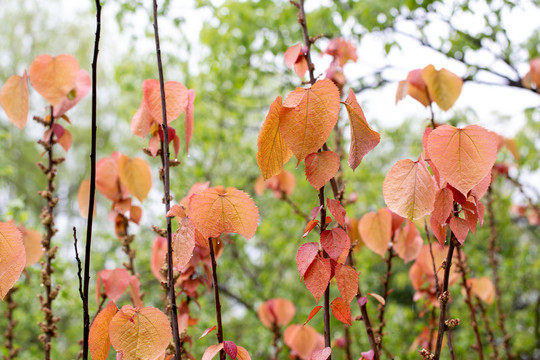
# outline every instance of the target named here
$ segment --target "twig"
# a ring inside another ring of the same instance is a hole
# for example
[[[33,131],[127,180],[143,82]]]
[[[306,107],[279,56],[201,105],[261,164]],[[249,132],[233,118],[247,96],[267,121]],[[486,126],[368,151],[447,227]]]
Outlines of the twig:
[[[496,343],[494,334],[490,324],[490,321],[486,309],[481,302],[477,297],[476,306],[479,310],[482,320],[484,324],[483,328],[485,329],[488,335],[488,339],[490,346],[493,352],[491,355],[492,359],[498,360],[499,358],[498,348]]]
[[[84,304],[85,298],[83,291],[82,266],[78,250],[78,240],[77,236],[76,227],[73,227],[73,234],[74,242],[75,256],[77,263],[78,270],[77,273],[78,278],[79,282],[79,293],[80,297]]]
[[[285,201],[286,203],[290,205],[293,210],[297,215],[302,217],[307,222],[311,220],[311,218],[306,213],[301,210],[298,206],[286,193],[282,191],[281,194],[281,199]]]
[[[235,294],[224,285],[223,284],[219,284],[218,289],[219,287],[219,291],[239,304],[240,304],[245,307],[246,311],[247,310],[255,316],[258,316],[256,311],[252,304],[249,303],[243,299],[239,296]]]
[[[458,260],[458,269],[461,274],[462,285],[465,290],[466,294],[465,301],[469,308],[471,319],[471,323],[476,339],[476,349],[478,353],[480,360],[484,359],[482,342],[481,339],[476,318],[475,309],[472,302],[471,289],[470,285],[467,282],[467,274],[468,270],[461,253],[460,247],[457,248]]]
[[[432,267],[433,267],[436,290],[437,299],[440,295],[440,291],[438,275],[437,269],[433,252],[430,232],[428,228],[426,220],[424,220],[424,226],[429,246],[430,254],[432,262]]]
[[[14,345],[14,334],[15,336],[14,328],[19,322],[13,318],[13,311],[17,308],[18,304],[13,300],[13,294],[18,291],[18,287],[12,287],[5,296],[4,301],[7,306],[7,310],[4,311],[4,315],[7,321],[7,327],[4,333],[5,341],[4,345],[7,353],[3,357],[4,360],[11,360],[16,358],[18,354],[19,348]]]
[[[96,179],[96,150],[97,128],[97,65],[101,28],[101,7],[100,0],[95,0],[96,10],[96,27],[92,67],[92,128],[91,151],[90,155],[91,163],[90,191],[89,198],[89,208],[87,222],[84,273],[84,282],[82,298],[83,306],[83,360],[88,360],[89,333],[90,327],[90,323],[88,306],[90,273],[91,249],[92,233]]]
[[[164,140],[162,142],[162,149],[166,150],[162,152],[162,159],[164,167],[164,176],[163,181],[164,185],[165,209],[166,214],[170,209],[170,191],[169,162],[170,158],[169,145],[167,116],[166,107],[164,81],[163,71],[159,38],[157,6],[157,0],[153,0],[153,22],[159,78],[162,113],[162,127]],[[181,360],[181,344],[178,327],[176,296],[174,288],[174,283],[172,253],[172,235],[171,218],[166,216],[167,230],[167,248],[168,280],[169,294],[171,310],[170,317],[172,327],[175,350],[176,360]]]
[[[272,344],[275,350],[273,356],[272,354],[271,360],[278,360],[282,347],[280,346],[279,342],[281,338],[281,333],[280,328],[275,322],[273,325],[272,331],[273,335]]]
[[[352,360],[351,345],[351,338],[350,334],[349,327],[348,325],[344,324],[345,342],[345,348],[346,356],[346,360]]]
[[[223,330],[221,312],[221,305],[219,295],[219,285],[217,275],[217,266],[214,252],[214,248],[212,238],[208,239],[210,250],[211,260],[212,266],[212,270],[214,293],[215,303],[217,326],[217,335],[218,343],[223,343]],[[222,349],[220,352],[220,360],[226,360],[225,352]]]
[[[383,297],[385,301],[385,304],[379,304],[379,317],[378,315],[379,326],[377,330],[378,335],[380,340],[378,346],[382,351],[383,335],[383,331],[386,321],[384,318],[386,307],[386,302],[389,295],[391,291],[389,288],[390,278],[392,274],[392,260],[395,254],[391,246],[388,250],[388,257],[385,261],[387,265],[386,273],[383,279],[382,277],[383,291]]]

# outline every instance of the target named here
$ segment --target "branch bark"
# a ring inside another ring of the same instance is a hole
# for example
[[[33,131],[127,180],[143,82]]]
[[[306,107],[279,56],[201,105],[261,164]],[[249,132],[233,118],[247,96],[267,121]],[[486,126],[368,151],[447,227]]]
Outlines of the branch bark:
[[[216,314],[217,328],[217,334],[218,343],[223,343],[223,331],[221,311],[221,306],[219,294],[219,285],[217,275],[217,265],[215,257],[214,248],[212,238],[208,239],[210,250],[211,260],[212,266],[212,270],[214,293]],[[220,360],[226,360],[226,355],[224,350],[220,350]]]

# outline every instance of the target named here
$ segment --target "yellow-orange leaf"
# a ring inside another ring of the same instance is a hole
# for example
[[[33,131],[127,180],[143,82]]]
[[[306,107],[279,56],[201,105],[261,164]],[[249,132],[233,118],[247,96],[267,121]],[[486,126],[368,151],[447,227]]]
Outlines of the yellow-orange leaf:
[[[26,264],[26,257],[22,234],[20,230],[15,225],[13,221],[9,221],[7,222],[0,222],[0,298],[3,300],[7,293],[13,286],[19,278]]]
[[[383,185],[383,194],[385,202],[390,210],[403,217],[415,220],[420,218],[432,212],[434,206],[436,186],[434,181],[427,168],[423,159],[419,159],[417,162],[408,159],[398,161],[390,170],[386,176]]]
[[[468,192],[483,180],[491,170],[496,159],[497,153],[497,143],[492,135],[485,129],[476,125],[471,125],[461,129],[448,125],[444,125],[439,127],[430,134],[428,140],[428,148],[431,159],[440,173],[441,177],[448,181],[453,187],[460,191],[463,195],[467,196]]]
[[[221,186],[217,186],[197,193],[191,197],[189,206],[191,219],[196,228],[207,238],[212,237],[218,237],[225,232],[232,232],[237,233],[249,239],[254,235],[258,225],[259,215],[258,208],[248,194],[235,188],[231,187],[225,189]]]
[[[146,307],[141,309],[132,307],[131,305],[124,305],[118,312],[110,322],[109,329],[111,344],[117,352],[122,354],[122,360],[154,359],[159,356],[167,347],[170,344],[172,332],[167,316],[158,309],[151,307]]]
[[[445,111],[451,108],[460,95],[463,83],[462,79],[453,73],[443,68],[441,70],[437,71],[433,65],[429,65],[422,70],[422,77],[427,85],[429,95],[431,100],[436,102],[441,109]]]
[[[322,187],[332,178],[333,178],[339,169],[340,163],[339,155],[331,151],[323,151],[321,152],[315,152],[308,155],[305,159],[305,170],[306,178],[315,189],[318,190]]]
[[[293,350],[295,354],[299,356],[303,359],[308,359],[316,348],[318,335],[319,335],[315,329],[308,325],[303,325],[293,324],[288,327],[285,331],[283,335],[284,343]]]
[[[29,95],[27,75],[25,71],[22,77],[17,75],[11,76],[2,87],[0,94],[0,104],[6,113],[10,121],[20,129],[22,130],[26,124],[29,110]]]
[[[176,262],[176,267],[180,270],[184,268],[190,261],[195,247],[195,228],[190,218],[186,216],[178,221],[179,227],[177,231],[174,235],[173,242],[173,250]]]
[[[117,161],[119,177],[122,183],[128,190],[131,194],[141,201],[142,201],[147,197],[152,185],[151,171],[148,164],[144,159],[138,158],[130,158],[122,154]]]
[[[237,346],[237,360],[251,360],[251,358],[248,352],[245,348],[241,346]]]
[[[225,344],[221,343],[219,344],[214,344],[209,346],[205,351],[203,355],[202,360],[210,360],[212,359],[223,349],[224,345]]]
[[[480,278],[472,278],[468,281],[471,288],[472,293],[489,305],[493,303],[495,296],[495,288],[490,278],[486,277]]]
[[[89,205],[90,183],[90,179],[86,179],[81,182],[79,187],[77,196],[78,200],[79,210],[81,217],[88,218]],[[94,208],[93,213],[96,214],[95,199],[94,200]]]
[[[27,267],[39,261],[43,255],[43,251],[41,243],[42,238],[42,234],[35,230],[28,230],[21,226],[21,232],[23,236],[23,242],[26,254],[26,262],[25,266]]]
[[[188,104],[188,89],[182,84],[175,81],[168,81],[164,84],[165,96],[165,101],[167,117],[167,124],[179,117],[185,110]],[[162,119],[161,93],[159,81],[155,79],[148,79],[143,82],[143,100],[149,113],[156,122],[160,124],[163,122]]]
[[[271,105],[267,116],[263,124],[258,137],[258,143],[257,162],[265,180],[280,173],[284,165],[291,157],[292,153],[284,142],[279,130],[280,121],[279,116],[281,108],[282,99],[278,96]]]
[[[29,76],[30,82],[33,88],[50,103],[53,107],[60,103],[74,87],[79,73],[79,63],[72,55],[62,54],[55,57],[48,55],[41,55],[35,58],[29,69]]]
[[[280,132],[285,142],[299,161],[300,162],[309,154],[316,152],[326,141],[337,121],[339,113],[340,98],[338,88],[331,80],[326,79],[319,80],[309,89],[304,89],[304,94],[299,103],[296,107],[292,108],[283,107],[280,114]]]
[[[404,261],[406,263],[412,260],[416,259],[421,250],[423,241],[420,235],[413,222],[408,221],[405,227],[397,229],[394,238],[394,250]]]
[[[109,337],[109,325],[113,317],[114,317],[118,310],[113,301],[110,301],[106,307],[100,312],[92,323],[89,335],[89,349],[92,359],[93,360],[106,360],[110,349],[111,343]]]
[[[392,233],[392,214],[384,208],[382,208],[375,212],[366,213],[359,222],[358,229],[362,240],[368,248],[383,257],[388,249]]]
[[[349,166],[354,170],[361,162],[364,156],[375,147],[377,146],[380,141],[380,134],[372,129],[371,128],[368,123],[352,89],[350,91],[345,103],[349,118],[351,133],[351,142],[348,161]]]

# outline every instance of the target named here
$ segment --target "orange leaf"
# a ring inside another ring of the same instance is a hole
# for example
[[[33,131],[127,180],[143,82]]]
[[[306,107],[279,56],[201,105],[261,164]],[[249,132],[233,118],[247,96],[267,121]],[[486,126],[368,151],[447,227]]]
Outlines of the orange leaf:
[[[86,179],[81,182],[78,192],[77,199],[78,197],[79,211],[81,217],[88,218],[89,205],[90,185],[90,179]],[[94,206],[93,213],[95,216],[96,212],[95,199],[94,200]]]
[[[170,344],[172,332],[167,316],[158,309],[152,307],[138,308],[134,308],[130,305],[124,305],[118,312],[111,321],[109,326],[110,340],[112,345],[117,352],[121,354],[123,360],[153,359],[160,355],[167,347]]]
[[[442,188],[437,191],[435,196],[434,209],[432,213],[432,217],[437,220],[439,224],[445,224],[453,209],[453,195],[451,190],[447,188]]]
[[[349,42],[341,38],[336,38],[331,40],[328,44],[327,48],[324,53],[332,56],[338,60],[339,66],[343,67],[349,60],[356,62],[358,58],[357,54],[357,50],[355,46]]]
[[[351,143],[349,153],[348,165],[354,170],[361,162],[365,155],[379,144],[380,140],[380,134],[372,129],[369,125],[352,89],[350,91],[345,103],[349,118],[351,133]]]
[[[188,105],[188,89],[182,84],[175,81],[168,81],[164,84],[165,96],[165,100],[167,119],[168,124],[180,116],[185,110]],[[146,107],[146,108],[153,120],[159,124],[163,123],[162,117],[161,94],[159,81],[155,79],[148,79],[143,82],[143,101]]]
[[[300,246],[297,253],[296,259],[297,267],[301,276],[304,277],[306,272],[315,259],[318,253],[319,249],[319,244],[315,242],[309,242],[311,243],[306,243]]]
[[[493,303],[495,296],[495,288],[491,279],[487,277],[483,277],[481,278],[473,278],[469,279],[471,290],[473,294],[489,305]]]
[[[440,246],[444,246],[446,239],[446,225],[442,225],[432,216],[430,219],[430,223],[432,231],[439,242]]]
[[[540,89],[540,58],[535,58],[530,61],[530,76],[536,87],[537,91]]]
[[[213,327],[207,328],[199,338],[200,339],[201,339],[207,335],[211,332],[215,330],[216,330],[217,326],[215,324]]]
[[[318,190],[326,184],[329,180],[333,178],[339,169],[340,163],[339,155],[331,151],[323,151],[321,152],[315,152],[308,155],[305,159],[305,170],[306,178],[315,189]]]
[[[422,69],[416,69],[408,73],[407,79],[408,85],[407,89],[409,95],[418,101],[423,105],[427,107],[431,102],[428,96],[427,86],[422,76]]]
[[[8,292],[18,280],[26,264],[26,255],[21,231],[17,228],[12,220],[7,222],[0,222],[0,297],[2,301]]]
[[[346,303],[350,303],[355,296],[357,295],[358,291],[358,272],[353,268],[351,266],[338,264],[336,265],[335,276],[339,292]]]
[[[181,271],[185,268],[186,265],[190,262],[195,246],[195,229],[193,224],[189,217],[187,216],[179,220],[179,227],[177,231],[174,235],[173,242],[173,250],[176,262],[176,268]]]
[[[280,173],[284,165],[291,157],[292,153],[284,142],[279,129],[280,122],[279,117],[281,107],[282,99],[278,96],[271,105],[267,116],[259,133],[257,144],[258,145],[257,160],[258,165],[265,180]]]
[[[194,120],[194,106],[195,94],[193,89],[188,89],[188,101],[186,109],[185,120],[185,135],[186,149],[186,153],[190,152],[189,151],[189,145],[193,134]]]
[[[251,360],[251,358],[248,352],[245,348],[241,346],[237,346],[237,360]]]
[[[375,298],[380,304],[385,305],[385,300],[382,296],[375,293],[369,293],[367,294]]]
[[[112,157],[104,158],[100,159],[96,164],[96,186],[99,191],[110,200],[115,201],[119,200],[122,196],[120,189],[118,174],[117,163],[115,159],[111,156]]]
[[[346,221],[345,217],[346,215],[346,211],[338,200],[330,199],[327,198],[327,205],[329,210],[341,227],[345,228],[346,226]]]
[[[320,221],[316,219],[312,219],[314,220],[309,221],[304,230],[304,232],[302,238],[305,238],[315,227],[319,222]]]
[[[10,121],[21,130],[23,129],[27,122],[29,107],[29,95],[27,75],[25,71],[22,77],[17,75],[11,76],[2,87],[0,94],[0,104],[6,113]]]
[[[21,226],[20,230],[23,236],[23,242],[26,254],[26,262],[25,267],[32,265],[40,260],[43,254],[43,251],[41,243],[42,238],[42,234],[35,230],[28,230]]]
[[[244,192],[232,187],[225,189],[221,186],[217,186],[194,194],[190,199],[190,215],[194,225],[206,238],[213,237],[218,237],[225,232],[232,232],[237,233],[249,239],[255,234],[258,224],[259,216],[259,212],[257,207],[249,195]]]
[[[315,349],[317,345],[317,339],[319,335],[315,329],[308,325],[303,326],[297,324],[293,324],[288,327],[285,331],[283,335],[284,343],[297,355],[304,359],[309,358]]]
[[[287,66],[290,69],[292,69],[298,58],[301,54],[302,44],[297,44],[295,45],[290,47],[285,51],[284,56],[285,62]]]
[[[350,249],[350,240],[347,234],[343,229],[338,227],[330,230],[324,230],[321,234],[320,239],[321,245],[324,250],[328,255],[331,259],[337,260],[344,250]]]
[[[210,345],[205,351],[203,355],[202,360],[210,360],[214,358],[223,348],[223,343],[218,344]]]
[[[413,222],[409,220],[404,228],[397,229],[394,239],[394,249],[400,258],[401,257],[404,261],[406,263],[412,260],[416,259],[421,249],[423,241],[420,235]]]
[[[331,267],[329,259],[317,257],[311,264],[305,273],[304,280],[307,288],[312,294],[318,302],[321,297],[324,293],[329,283],[331,275]]]
[[[426,166],[424,161],[421,157],[417,162],[408,159],[404,160],[400,160],[390,169],[385,178],[383,185],[383,194],[385,202],[392,211],[401,216],[413,220],[419,219],[432,212],[434,205],[436,187],[435,183]]]
[[[29,69],[29,76],[30,82],[33,88],[54,107],[62,101],[74,87],[80,70],[78,61],[72,55],[62,54],[55,57],[48,55],[41,55],[35,58]]]
[[[476,125],[471,125],[461,129],[448,125],[444,125],[439,127],[430,134],[428,141],[428,147],[431,159],[439,171],[441,176],[464,195],[466,196],[469,191],[483,180],[491,170],[496,159],[497,153],[497,147],[496,142],[492,135],[485,129]]]
[[[285,325],[289,323],[294,316],[295,312],[295,308],[294,304],[290,301],[286,299],[282,298],[275,298],[267,301],[260,306],[257,312],[260,320],[267,328],[272,329],[274,324],[278,326]]]
[[[109,336],[109,325],[113,317],[114,317],[118,310],[114,302],[110,301],[106,307],[100,312],[92,323],[89,334],[89,350],[93,360],[106,360],[110,349],[111,344]]]
[[[70,132],[66,129],[64,129],[62,136],[58,139],[58,143],[62,146],[65,151],[67,152],[71,146],[72,142],[72,136]]]
[[[392,216],[384,207],[376,212],[368,212],[359,220],[358,229],[362,240],[370,250],[382,256],[385,254],[388,248],[391,237],[392,223]]]
[[[87,95],[91,87],[91,80],[89,75],[84,69],[79,70],[74,86],[75,97],[71,99],[66,96],[58,105],[54,107],[53,114],[56,119],[64,115],[64,113],[72,108],[83,98]]]
[[[280,132],[285,142],[300,162],[309,154],[316,152],[326,141],[337,121],[339,113],[340,98],[338,88],[330,79],[319,80],[309,89],[294,90],[304,93],[298,105],[293,108],[286,108],[285,103],[280,114]]]
[[[131,130],[134,135],[139,136],[143,138],[149,133],[154,121],[150,113],[144,103],[144,101],[142,101],[138,109],[134,115],[131,120],[130,127]]]
[[[341,322],[350,326],[351,324],[351,310],[349,305],[340,296],[331,302],[330,306],[333,314],[335,318]]]
[[[315,306],[312,310],[308,316],[308,317],[306,321],[303,325],[306,325],[323,307],[324,306]]]
[[[121,155],[117,162],[118,166],[118,174],[121,181],[131,194],[141,201],[142,201],[147,197],[152,185],[151,171],[148,164],[144,159],[138,158],[130,158],[124,155]]]
[[[128,219],[136,224],[139,224],[140,220],[142,216],[142,208],[138,206],[131,206],[130,211],[130,219]]]
[[[445,111],[450,109],[458,98],[461,92],[463,81],[462,79],[453,73],[443,68],[441,70],[437,71],[433,65],[429,65],[422,70],[422,76],[427,86],[429,94],[431,100],[436,102],[439,107],[440,108]]]

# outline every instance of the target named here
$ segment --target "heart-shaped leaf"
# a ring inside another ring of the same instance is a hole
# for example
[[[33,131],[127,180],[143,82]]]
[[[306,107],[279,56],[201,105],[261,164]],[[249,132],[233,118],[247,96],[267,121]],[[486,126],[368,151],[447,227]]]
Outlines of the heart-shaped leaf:
[[[21,231],[16,227],[13,221],[9,221],[7,222],[0,222],[0,297],[2,301],[8,292],[18,280],[26,264],[26,255]]]
[[[54,107],[60,103],[75,87],[75,83],[80,70],[78,61],[72,55],[62,54],[55,57],[48,55],[41,55],[35,58],[29,69],[29,78],[33,88]]]
[[[0,94],[0,104],[6,113],[9,120],[21,130],[23,129],[27,122],[29,107],[29,99],[28,80],[26,70],[22,76],[14,75],[9,78],[2,87]]]

